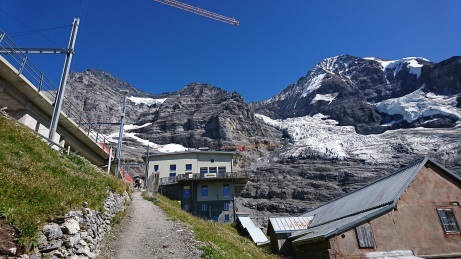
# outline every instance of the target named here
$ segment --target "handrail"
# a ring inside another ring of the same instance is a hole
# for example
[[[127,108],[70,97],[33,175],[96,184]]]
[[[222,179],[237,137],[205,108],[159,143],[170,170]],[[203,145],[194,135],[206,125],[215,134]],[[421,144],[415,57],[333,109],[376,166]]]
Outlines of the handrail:
[[[47,99],[53,104],[56,100],[57,92],[59,88],[35,65],[27,55],[26,51],[18,47],[8,35],[4,31],[0,29],[0,54],[14,67],[19,71],[18,75],[23,75],[31,82],[38,92],[44,92]],[[103,141],[103,146],[107,146],[108,143],[104,135],[96,132],[91,128],[91,124],[81,116],[81,112],[78,112],[73,104],[69,102],[64,102],[61,111],[63,113],[71,120],[75,122],[80,129],[87,133],[86,135],[92,139],[95,143],[99,143],[100,136],[102,136]]]
[[[198,180],[225,179],[242,179],[249,178],[249,176],[248,172],[228,172],[222,173],[217,172],[219,173],[206,174],[202,173],[192,174],[182,174],[174,176],[168,177],[163,177],[159,179],[160,181],[160,185],[176,184],[177,183],[183,181]]]

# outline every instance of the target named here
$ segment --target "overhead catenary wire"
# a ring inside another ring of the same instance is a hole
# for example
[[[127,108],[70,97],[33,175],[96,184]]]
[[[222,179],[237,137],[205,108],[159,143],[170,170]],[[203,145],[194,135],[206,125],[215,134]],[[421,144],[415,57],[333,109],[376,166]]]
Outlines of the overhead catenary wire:
[[[82,24],[85,17],[86,12],[88,4],[88,1],[86,0],[82,0],[82,6],[81,4],[80,14],[79,16],[80,18]]]
[[[0,7],[0,11],[2,12],[11,18],[20,23],[28,28],[32,31],[36,33],[56,46],[60,48],[62,48],[62,46],[61,46],[57,43],[51,39],[44,35],[38,31],[34,29],[25,23],[23,22],[19,19],[11,15],[2,9]]]
[[[55,30],[64,28],[68,28],[72,26],[73,25],[63,25],[65,26],[61,26],[49,28],[37,30],[33,30],[18,32],[9,32],[9,36],[12,38],[28,35],[38,32],[41,32]]]

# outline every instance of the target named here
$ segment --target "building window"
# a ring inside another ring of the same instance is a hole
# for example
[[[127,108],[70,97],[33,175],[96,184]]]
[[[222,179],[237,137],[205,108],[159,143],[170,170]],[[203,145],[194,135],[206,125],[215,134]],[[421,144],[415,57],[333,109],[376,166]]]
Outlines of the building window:
[[[226,167],[218,167],[218,172],[221,173],[226,173]]]
[[[169,177],[175,177],[176,175],[176,173],[169,173]]]
[[[201,208],[202,206],[202,211],[207,211],[208,206],[206,205],[208,204],[202,204]]]
[[[208,197],[208,187],[207,185],[203,185],[201,188],[201,197]]]
[[[176,164],[171,164],[170,167],[170,171],[176,171]]]
[[[185,199],[189,199],[190,197],[190,188],[189,186],[185,186],[183,190],[183,198]]]
[[[225,215],[224,216],[224,221],[227,222],[231,219],[230,218],[228,214],[227,214]]]
[[[185,167],[185,171],[192,171],[192,164],[186,164]]]
[[[200,172],[201,174],[205,174],[208,173],[208,168],[206,167],[200,167]]]
[[[154,172],[158,172],[159,170],[159,165],[154,165]]]
[[[452,208],[438,208],[437,211],[442,224],[444,230],[446,234],[456,233],[460,233],[460,231],[454,214]]]
[[[228,211],[229,209],[229,203],[225,202],[227,203],[224,203],[224,208],[223,209],[224,211]]]
[[[228,197],[230,196],[230,190],[229,185],[223,185],[223,196]]]
[[[355,228],[358,242],[359,246],[359,248],[373,248],[375,247],[375,243],[370,223],[365,225],[359,226]]]
[[[217,167],[209,167],[209,173],[217,173]]]
[[[210,160],[212,164],[213,163],[216,161],[213,159]]]

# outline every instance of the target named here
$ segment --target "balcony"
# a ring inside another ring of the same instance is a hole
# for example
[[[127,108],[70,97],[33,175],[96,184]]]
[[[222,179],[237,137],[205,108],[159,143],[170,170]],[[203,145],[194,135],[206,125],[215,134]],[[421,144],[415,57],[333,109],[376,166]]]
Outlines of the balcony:
[[[220,172],[216,173],[212,173],[190,174],[181,174],[176,176],[170,177],[164,177],[159,179],[159,185],[165,185],[176,184],[180,182],[191,181],[202,181],[220,179],[246,180],[249,178],[249,174],[246,172],[229,172],[221,173],[223,172]]]

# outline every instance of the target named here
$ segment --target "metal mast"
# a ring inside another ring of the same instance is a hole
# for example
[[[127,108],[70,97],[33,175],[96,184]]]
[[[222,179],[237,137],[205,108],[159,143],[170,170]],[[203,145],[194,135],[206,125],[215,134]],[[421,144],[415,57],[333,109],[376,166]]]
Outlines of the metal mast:
[[[174,7],[182,10],[197,14],[212,19],[237,26],[239,25],[239,22],[233,18],[222,15],[196,7],[174,0],[154,0],[154,1]]]
[[[121,153],[122,143],[123,130],[125,114],[126,112],[126,95],[127,95],[129,91],[127,90],[120,90],[120,91],[123,95],[123,109],[121,114],[120,123],[119,134],[117,147],[116,152],[115,160],[117,164],[116,165],[115,172],[115,176],[118,177],[119,170],[120,164]]]
[[[62,103],[63,98],[66,86],[71,62],[75,44],[78,28],[79,23],[79,19],[75,18],[74,20],[67,53],[61,78],[60,85],[57,96],[55,102],[53,114],[51,123],[50,127],[49,140],[54,142],[54,135],[55,135],[59,119]]]

